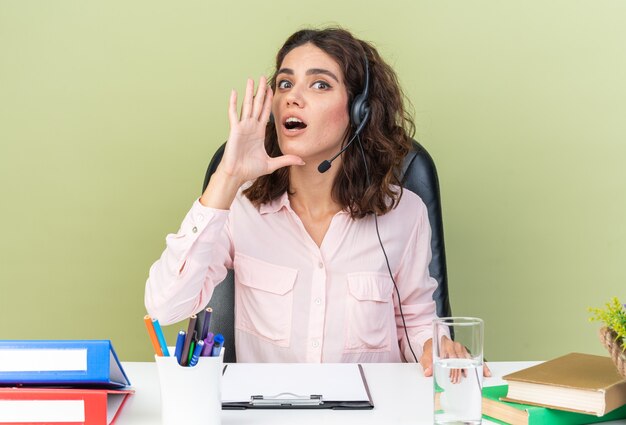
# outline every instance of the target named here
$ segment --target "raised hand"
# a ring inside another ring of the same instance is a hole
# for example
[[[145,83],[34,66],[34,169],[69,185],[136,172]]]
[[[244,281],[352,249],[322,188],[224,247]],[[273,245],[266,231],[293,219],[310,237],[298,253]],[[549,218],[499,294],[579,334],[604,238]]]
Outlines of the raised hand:
[[[288,155],[272,158],[267,154],[264,143],[266,126],[271,112],[273,93],[265,77],[261,77],[256,95],[254,93],[254,83],[253,79],[248,79],[244,98],[240,114],[237,114],[237,94],[234,89],[231,93],[228,111],[230,130],[223,157],[208,186],[199,201],[206,206],[223,209],[228,209],[241,185],[260,176],[269,174],[279,168],[294,165],[304,165],[302,159],[293,155]]]
[[[241,184],[247,181],[272,172],[279,168],[292,165],[303,165],[301,158],[293,155],[285,155],[274,158],[269,157],[265,149],[264,142],[266,125],[270,116],[273,94],[265,78],[261,76],[256,95],[253,95],[254,89],[254,80],[248,79],[240,116],[237,112],[237,93],[233,90],[231,94],[228,112],[230,127],[230,132],[224,155],[220,167],[224,173],[239,180]]]

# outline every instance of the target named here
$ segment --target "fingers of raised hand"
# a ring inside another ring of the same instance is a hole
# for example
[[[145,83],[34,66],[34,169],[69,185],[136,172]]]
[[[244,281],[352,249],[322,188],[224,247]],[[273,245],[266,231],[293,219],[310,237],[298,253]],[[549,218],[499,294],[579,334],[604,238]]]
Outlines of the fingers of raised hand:
[[[259,120],[261,123],[266,124],[269,120],[271,112],[273,96],[273,91],[269,86],[265,86],[265,95],[264,102],[262,106],[262,109]]]
[[[231,127],[238,121],[237,110],[237,92],[233,89],[230,96],[229,103],[228,114],[229,120]]]
[[[260,77],[259,84],[256,94],[254,98],[253,107],[253,111],[250,117],[260,119],[264,111],[265,104],[269,93],[272,90],[268,90],[266,78],[264,77]]]
[[[248,79],[246,85],[245,94],[241,109],[240,120],[253,119],[266,123],[269,117],[269,113],[271,109],[272,91],[267,85],[267,79],[264,77],[260,77],[256,95],[254,92],[254,82],[252,79]]]
[[[266,126],[269,120],[272,105],[273,95],[271,88],[267,85],[267,81],[265,77],[260,77],[259,84],[256,95],[254,95],[254,81],[248,78],[240,113],[238,115],[237,106],[237,92],[233,89],[230,96],[228,112],[231,134],[245,134],[250,135],[254,134],[260,137],[264,134]]]
[[[246,85],[245,93],[242,105],[240,119],[244,120],[248,118],[252,115],[253,111],[254,89],[254,81],[249,78]]]
[[[294,155],[284,155],[268,159],[268,171],[269,173],[273,172],[277,169],[288,166],[295,165],[304,165],[304,161],[301,158]]]

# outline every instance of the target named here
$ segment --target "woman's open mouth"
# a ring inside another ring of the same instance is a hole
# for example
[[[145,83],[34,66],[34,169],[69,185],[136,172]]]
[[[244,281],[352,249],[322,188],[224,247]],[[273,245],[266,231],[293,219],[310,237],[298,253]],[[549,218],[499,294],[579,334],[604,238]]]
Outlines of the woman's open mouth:
[[[286,129],[290,131],[294,131],[301,130],[307,127],[306,123],[303,122],[303,121],[296,117],[288,117],[284,122],[284,124],[283,124]]]

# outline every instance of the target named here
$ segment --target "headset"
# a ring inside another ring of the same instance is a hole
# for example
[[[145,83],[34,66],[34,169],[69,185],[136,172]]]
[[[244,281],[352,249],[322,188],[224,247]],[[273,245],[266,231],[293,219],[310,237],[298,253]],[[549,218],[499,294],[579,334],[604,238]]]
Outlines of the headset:
[[[365,79],[363,91],[356,96],[351,107],[350,115],[352,123],[357,129],[354,134],[356,135],[360,134],[368,120],[370,116],[370,111],[371,111],[368,99],[370,80],[369,62],[366,55],[363,56],[364,61]]]

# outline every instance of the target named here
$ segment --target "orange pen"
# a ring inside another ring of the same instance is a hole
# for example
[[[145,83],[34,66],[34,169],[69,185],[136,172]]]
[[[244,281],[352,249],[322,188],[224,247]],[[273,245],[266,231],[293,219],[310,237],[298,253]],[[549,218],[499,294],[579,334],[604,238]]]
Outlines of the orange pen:
[[[144,315],[144,321],[151,341],[155,352],[159,356],[163,356],[162,350],[158,341],[151,317],[148,315]]]

